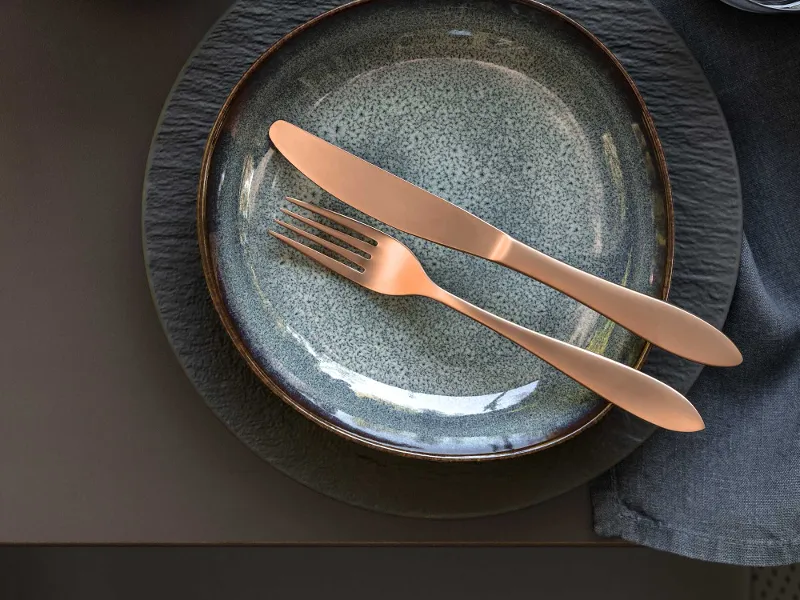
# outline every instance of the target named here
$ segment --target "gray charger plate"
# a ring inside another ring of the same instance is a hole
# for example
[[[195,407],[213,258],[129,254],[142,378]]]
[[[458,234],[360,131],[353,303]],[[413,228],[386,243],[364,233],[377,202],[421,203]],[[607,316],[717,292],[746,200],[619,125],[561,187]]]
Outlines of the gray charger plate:
[[[201,43],[179,78],[167,102],[153,142],[145,186],[144,245],[153,294],[167,334],[185,370],[215,414],[251,449],[289,476],[325,494],[356,505],[395,514],[434,517],[458,517],[500,513],[534,504],[592,479],[628,455],[654,431],[653,427],[616,409],[589,431],[550,450],[516,459],[483,463],[437,463],[391,455],[348,442],[310,422],[268,391],[240,358],[215,314],[203,279],[195,228],[195,197],[204,143],[221,104],[240,76],[265,49],[294,27],[338,4],[330,1],[303,2],[243,0],[234,5]],[[681,41],[652,6],[641,0],[583,3],[561,0],[549,4],[581,22],[614,52],[636,82],[656,122],[668,162],[674,194],[676,228],[675,265],[670,300],[719,326],[724,322],[736,280],[741,238],[741,201],[735,156],[726,125],[703,73]],[[701,367],[654,349],[644,369],[685,393],[697,377]]]

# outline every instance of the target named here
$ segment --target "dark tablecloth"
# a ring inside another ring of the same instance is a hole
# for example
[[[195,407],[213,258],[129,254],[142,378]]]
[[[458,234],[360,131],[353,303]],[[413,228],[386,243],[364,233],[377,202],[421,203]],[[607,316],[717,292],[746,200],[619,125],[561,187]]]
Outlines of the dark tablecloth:
[[[734,369],[706,368],[689,394],[708,426],[703,433],[688,435],[660,430],[634,454],[592,485],[596,530],[602,536],[618,536],[636,543],[705,560],[750,565],[771,565],[800,561],[800,303],[800,15],[759,15],[743,12],[715,0],[653,0],[684,39],[708,76],[728,121],[739,162],[744,206],[744,243],[738,284],[725,330],[743,352],[744,364]]]

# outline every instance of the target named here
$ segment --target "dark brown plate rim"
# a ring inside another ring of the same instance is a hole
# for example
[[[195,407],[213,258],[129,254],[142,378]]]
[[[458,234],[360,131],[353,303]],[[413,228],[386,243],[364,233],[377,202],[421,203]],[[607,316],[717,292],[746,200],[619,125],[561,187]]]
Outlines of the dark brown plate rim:
[[[537,452],[564,442],[580,434],[600,421],[614,406],[609,403],[576,427],[550,439],[521,448],[488,454],[448,455],[422,452],[405,449],[350,431],[331,422],[304,404],[302,399],[294,397],[280,386],[254,357],[239,332],[224,300],[209,236],[207,214],[207,188],[211,160],[230,108],[241,89],[255,71],[289,41],[326,18],[368,3],[376,3],[381,0],[355,0],[325,12],[292,30],[266,50],[248,69],[229,93],[215,120],[204,148],[197,197],[197,222],[198,240],[204,277],[215,309],[227,333],[237,350],[255,374],[276,396],[313,422],[342,437],[374,449],[406,457],[447,462],[477,462],[516,457]],[[671,284],[674,258],[674,218],[672,193],[665,156],[653,120],[637,87],[620,62],[600,40],[576,21],[557,10],[535,0],[506,0],[551,14],[576,30],[592,43],[610,62],[634,98],[639,109],[646,137],[655,154],[655,163],[662,183],[667,230],[664,284],[661,291],[660,299],[667,301]],[[633,368],[640,370],[646,360],[652,345],[646,342]]]

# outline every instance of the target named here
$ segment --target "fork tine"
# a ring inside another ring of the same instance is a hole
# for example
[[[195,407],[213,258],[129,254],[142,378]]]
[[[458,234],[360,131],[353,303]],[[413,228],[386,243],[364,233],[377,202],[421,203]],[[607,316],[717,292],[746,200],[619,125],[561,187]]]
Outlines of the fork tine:
[[[352,236],[332,228],[308,218],[281,207],[281,212],[304,223],[348,244],[370,255],[374,250],[375,247]]]
[[[276,223],[311,241],[312,241],[342,256],[353,263],[365,268],[368,260],[362,256],[351,251],[343,247],[323,239],[289,223],[275,219]],[[297,216],[287,211],[283,211],[290,215]],[[318,226],[318,224],[313,224],[313,226]]]
[[[365,236],[378,242],[389,236],[370,226],[335,212],[287,196],[286,200],[311,212],[315,213],[341,225],[348,227],[356,231]]]
[[[357,283],[361,284],[361,273],[354,269],[318,251],[279,233],[269,230],[269,234],[292,247],[308,257],[335,272]]]

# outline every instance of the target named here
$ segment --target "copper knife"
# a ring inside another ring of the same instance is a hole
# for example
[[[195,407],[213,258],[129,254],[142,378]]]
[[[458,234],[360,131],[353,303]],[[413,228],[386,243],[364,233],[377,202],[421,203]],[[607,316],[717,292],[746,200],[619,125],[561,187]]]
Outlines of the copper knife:
[[[742,355],[732,341],[716,328],[691,313],[660,300],[623,287],[565,264],[524,244],[465,210],[322,139],[288,122],[279,120],[272,124],[269,133],[272,142],[285,158],[314,183],[346,204],[392,227],[421,238],[498,263],[531,277],[564,293],[661,348],[695,362],[716,366],[735,366],[742,362]]]

